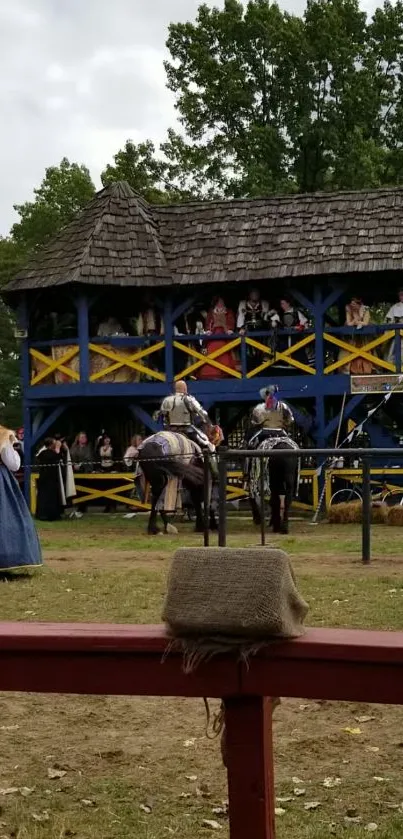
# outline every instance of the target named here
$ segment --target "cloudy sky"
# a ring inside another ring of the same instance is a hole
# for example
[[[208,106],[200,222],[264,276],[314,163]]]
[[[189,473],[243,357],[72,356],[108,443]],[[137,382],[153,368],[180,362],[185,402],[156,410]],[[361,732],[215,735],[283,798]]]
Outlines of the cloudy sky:
[[[164,138],[166,128],[176,122],[172,96],[166,91],[163,65],[167,27],[170,21],[184,21],[194,18],[201,0],[0,0],[0,234],[6,234],[15,219],[12,205],[31,199],[33,189],[42,179],[45,167],[59,163],[62,157],[88,165],[98,187],[101,170],[128,138],[138,141],[149,137],[157,143]],[[284,0],[281,5],[291,11],[302,13],[305,0]],[[210,0],[211,5],[222,6],[224,0]]]

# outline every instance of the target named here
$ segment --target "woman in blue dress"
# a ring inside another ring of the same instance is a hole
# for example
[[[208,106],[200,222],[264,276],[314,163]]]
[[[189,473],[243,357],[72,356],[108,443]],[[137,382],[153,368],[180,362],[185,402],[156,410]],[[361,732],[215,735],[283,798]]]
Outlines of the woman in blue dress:
[[[17,440],[13,432],[0,425],[0,574],[15,571],[27,571],[36,566],[42,565],[41,549],[37,533],[30,512],[13,473],[17,472],[20,467],[20,457],[14,446]]]

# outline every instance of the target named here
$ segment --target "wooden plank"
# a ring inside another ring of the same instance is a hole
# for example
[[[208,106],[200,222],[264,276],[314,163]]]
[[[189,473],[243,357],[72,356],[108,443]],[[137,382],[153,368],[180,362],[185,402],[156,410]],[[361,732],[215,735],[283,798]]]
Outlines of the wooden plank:
[[[272,730],[272,704],[269,698],[255,696],[246,698],[242,697],[231,697],[225,701],[226,739],[226,753],[228,772],[228,785],[230,828],[230,839],[275,839],[275,808]]]
[[[14,650],[6,652],[0,649],[0,691],[13,691],[79,694],[145,696],[215,697],[219,698],[239,693],[240,681],[240,669],[235,659],[220,657],[198,667],[196,671],[189,675],[184,672],[182,657],[178,654],[169,656],[163,660],[161,652],[123,652],[110,648],[106,651],[99,648],[92,652],[32,650],[26,652]]]

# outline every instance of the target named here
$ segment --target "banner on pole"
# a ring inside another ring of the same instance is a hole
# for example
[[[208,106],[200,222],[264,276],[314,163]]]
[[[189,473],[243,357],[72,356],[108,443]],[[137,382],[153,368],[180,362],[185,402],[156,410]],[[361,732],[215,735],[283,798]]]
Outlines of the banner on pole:
[[[378,375],[350,376],[351,386],[351,394],[378,393],[386,394],[392,392],[403,392],[403,383],[401,374],[395,374],[385,375],[382,374]]]

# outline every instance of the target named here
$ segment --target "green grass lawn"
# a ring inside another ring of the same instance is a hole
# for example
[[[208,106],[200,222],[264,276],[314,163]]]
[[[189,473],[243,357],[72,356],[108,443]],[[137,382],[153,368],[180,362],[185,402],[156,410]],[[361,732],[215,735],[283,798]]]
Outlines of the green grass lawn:
[[[205,717],[202,701],[180,699],[20,695],[0,694],[0,839],[127,839],[163,839],[170,836],[186,839],[228,835],[228,819],[214,811],[226,799],[226,781],[218,742],[205,738]],[[277,805],[285,812],[277,818],[279,839],[362,839],[371,833],[367,825],[377,824],[374,834],[379,839],[397,839],[403,836],[403,708],[340,703],[285,700],[275,714],[276,783]],[[144,519],[129,521],[97,517],[40,528],[48,566],[34,576],[0,584],[0,612],[3,620],[159,622],[170,555],[177,543],[196,544],[196,538],[186,525],[184,538],[159,537],[153,540],[143,535]],[[300,590],[310,604],[309,624],[403,629],[403,562],[400,558],[400,537],[394,528],[373,528],[374,565],[366,569],[359,564],[360,536],[359,527],[311,527],[301,522],[284,541],[274,540],[292,554]],[[232,521],[229,544],[256,544],[259,537],[248,523]],[[315,810],[305,810],[305,804],[315,801],[321,805]],[[207,820],[220,824],[216,830],[203,823]]]

